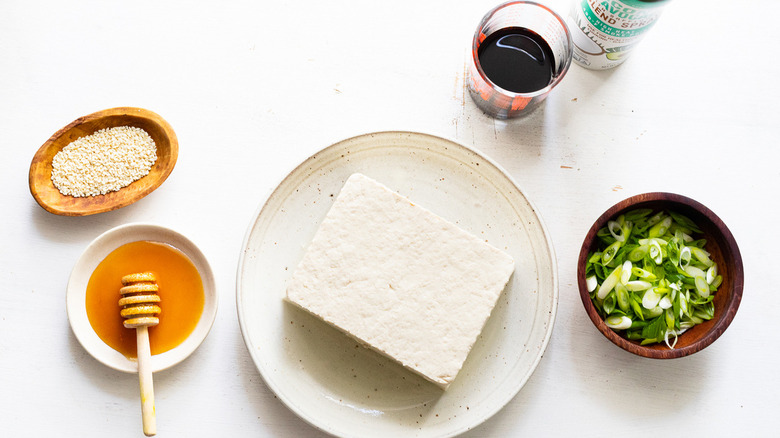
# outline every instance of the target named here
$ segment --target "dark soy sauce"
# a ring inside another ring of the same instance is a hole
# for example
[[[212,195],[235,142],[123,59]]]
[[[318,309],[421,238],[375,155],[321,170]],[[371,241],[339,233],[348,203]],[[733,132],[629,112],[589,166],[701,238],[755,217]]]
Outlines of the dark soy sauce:
[[[509,27],[497,31],[487,37],[478,48],[478,59],[483,71],[490,80],[503,89],[516,93],[527,93],[536,91],[545,87],[552,81],[554,60],[551,48],[538,34],[528,29],[520,27]]]

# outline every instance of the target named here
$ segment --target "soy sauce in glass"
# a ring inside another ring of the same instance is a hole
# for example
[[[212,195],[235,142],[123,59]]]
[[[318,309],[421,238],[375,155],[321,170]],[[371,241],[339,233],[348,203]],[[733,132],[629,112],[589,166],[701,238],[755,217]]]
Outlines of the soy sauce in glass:
[[[489,35],[480,45],[478,49],[478,59],[481,67],[486,76],[496,85],[508,91],[516,93],[529,93],[542,89],[551,83],[553,76],[554,59],[551,48],[540,35],[526,28],[520,27],[507,27],[499,30]]]

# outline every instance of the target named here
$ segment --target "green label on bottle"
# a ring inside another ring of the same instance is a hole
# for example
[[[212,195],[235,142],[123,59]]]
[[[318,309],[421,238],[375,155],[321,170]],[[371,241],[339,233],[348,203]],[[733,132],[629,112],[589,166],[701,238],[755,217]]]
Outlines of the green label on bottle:
[[[643,2],[626,0],[582,0],[580,5],[583,14],[590,24],[600,31],[607,35],[618,38],[631,38],[641,34],[650,28],[660,15],[660,8],[653,3],[654,7],[637,7],[633,5],[644,4]]]

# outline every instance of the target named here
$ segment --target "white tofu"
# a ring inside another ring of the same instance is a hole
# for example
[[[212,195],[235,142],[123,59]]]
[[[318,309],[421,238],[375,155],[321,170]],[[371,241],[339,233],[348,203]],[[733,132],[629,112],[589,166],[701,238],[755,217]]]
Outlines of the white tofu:
[[[456,377],[514,269],[514,261],[510,256],[365,176],[355,173],[347,181],[320,226],[293,275],[287,291],[288,300],[352,336],[360,342],[389,357],[445,389]]]

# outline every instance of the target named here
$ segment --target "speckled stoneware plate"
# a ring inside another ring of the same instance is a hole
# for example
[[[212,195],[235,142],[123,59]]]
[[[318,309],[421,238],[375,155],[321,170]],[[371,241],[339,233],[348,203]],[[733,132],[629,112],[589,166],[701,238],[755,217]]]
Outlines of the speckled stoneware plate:
[[[237,306],[240,325],[248,351],[265,381],[284,404],[313,426],[337,436],[408,437],[432,437],[453,436],[478,425],[501,409],[517,394],[536,368],[549,341],[557,308],[558,292],[557,270],[552,246],[541,218],[516,184],[498,165],[479,153],[451,141],[424,134],[404,132],[383,132],[354,137],[325,148],[293,170],[261,205],[247,232],[237,274]],[[365,174],[513,256],[517,268],[456,380],[446,392],[372,351],[358,346],[351,338],[282,300],[288,281],[320,223],[347,178],[356,171]]]

